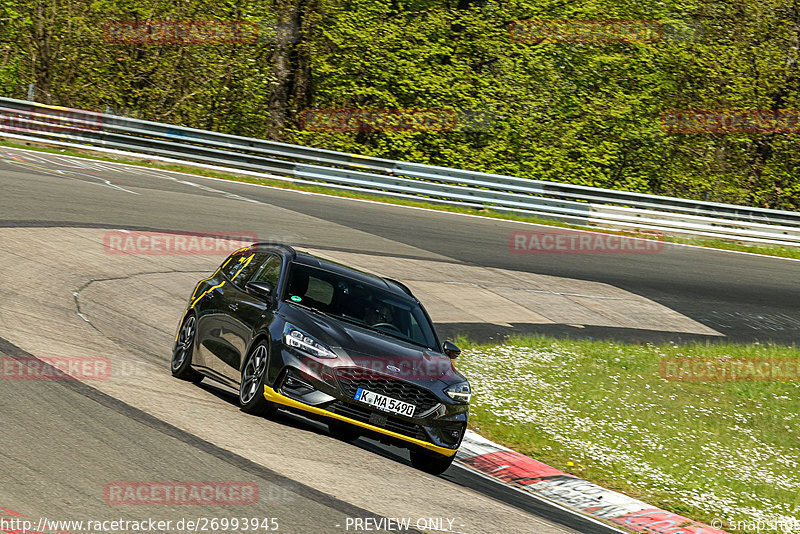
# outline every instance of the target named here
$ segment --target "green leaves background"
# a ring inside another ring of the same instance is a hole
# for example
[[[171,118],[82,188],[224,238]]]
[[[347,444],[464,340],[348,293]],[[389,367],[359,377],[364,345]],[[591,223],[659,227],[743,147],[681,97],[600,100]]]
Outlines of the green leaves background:
[[[711,0],[707,2],[672,0],[648,4],[630,1],[364,0],[245,0],[215,1],[5,0],[0,9],[0,94],[24,99],[29,83],[36,83],[36,100],[62,105],[121,113],[154,120],[378,156],[542,179],[792,210],[800,208],[797,134],[665,134],[658,117],[666,109],[800,109],[797,55],[800,44],[800,7],[790,0]],[[312,132],[301,129],[297,118],[305,108],[444,108],[484,117],[470,128],[450,132]],[[118,45],[105,42],[102,29],[109,20],[247,20],[263,29],[258,43],[238,45]],[[664,36],[656,43],[525,43],[510,40],[508,23],[522,19],[658,20],[664,25]]]

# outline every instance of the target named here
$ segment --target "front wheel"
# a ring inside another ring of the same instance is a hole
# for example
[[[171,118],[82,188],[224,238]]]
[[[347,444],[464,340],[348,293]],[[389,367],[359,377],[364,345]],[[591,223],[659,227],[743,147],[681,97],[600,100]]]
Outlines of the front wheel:
[[[170,367],[173,376],[180,379],[198,383],[203,380],[203,375],[197,372],[191,368],[195,334],[196,334],[196,316],[190,315],[184,319],[173,350]]]
[[[269,350],[267,345],[261,342],[252,350],[242,373],[239,396],[239,401],[242,411],[255,415],[270,415],[276,411],[276,406],[265,399],[264,394],[265,380],[269,357]]]
[[[416,468],[427,473],[434,475],[438,475],[444,473],[450,466],[455,459],[455,455],[449,456],[445,456],[426,449],[419,448],[415,448],[410,451],[411,464]]]

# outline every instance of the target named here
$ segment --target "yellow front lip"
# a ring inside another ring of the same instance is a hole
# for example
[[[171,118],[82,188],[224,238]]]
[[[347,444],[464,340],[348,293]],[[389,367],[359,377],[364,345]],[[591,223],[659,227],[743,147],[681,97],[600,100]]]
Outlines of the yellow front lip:
[[[268,401],[327,417],[339,420],[373,431],[417,445],[446,456],[453,456],[458,450],[441,447],[424,441],[391,431],[337,414],[328,411],[324,409],[308,405],[285,396],[278,392],[266,385],[264,396]]]

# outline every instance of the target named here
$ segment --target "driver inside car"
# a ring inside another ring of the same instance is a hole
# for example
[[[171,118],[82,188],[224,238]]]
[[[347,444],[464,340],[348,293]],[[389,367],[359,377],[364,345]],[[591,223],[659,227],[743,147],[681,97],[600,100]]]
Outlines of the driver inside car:
[[[369,306],[365,315],[365,322],[370,325],[373,326],[377,324],[384,323],[392,324],[393,315],[392,315],[390,306],[384,303],[374,303]]]

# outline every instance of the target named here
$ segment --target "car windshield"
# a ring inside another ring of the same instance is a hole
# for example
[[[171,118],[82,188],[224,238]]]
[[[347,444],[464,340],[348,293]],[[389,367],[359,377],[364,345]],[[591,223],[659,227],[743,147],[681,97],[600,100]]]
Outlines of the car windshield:
[[[300,264],[294,264],[290,271],[286,300],[383,334],[427,348],[436,350],[436,340],[432,326],[420,305],[413,300],[376,287],[358,280],[325,270]]]

